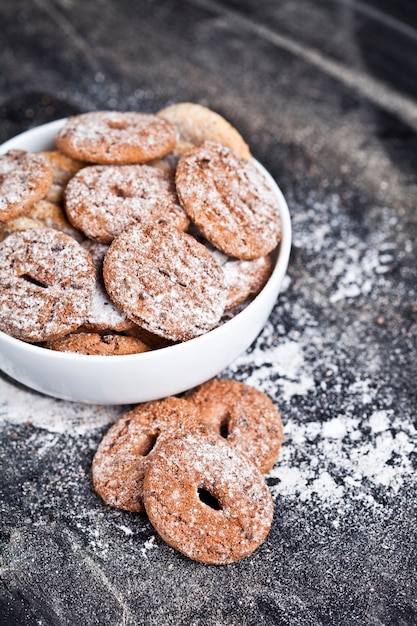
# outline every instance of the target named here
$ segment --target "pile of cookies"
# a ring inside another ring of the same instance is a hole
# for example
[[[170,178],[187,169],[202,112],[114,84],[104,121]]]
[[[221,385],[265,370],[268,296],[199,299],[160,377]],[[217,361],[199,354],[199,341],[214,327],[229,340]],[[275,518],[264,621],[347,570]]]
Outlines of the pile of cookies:
[[[220,115],[198,104],[178,103],[154,114],[109,111],[80,114],[69,118],[56,135],[56,150],[39,153],[12,150],[0,158],[0,329],[16,338],[54,350],[111,355],[137,353],[188,340],[211,330],[260,291],[273,270],[270,255],[279,242],[281,230],[278,203],[268,181],[254,163],[248,147],[237,131]]]
[[[210,564],[229,564],[251,554],[266,538],[272,522],[273,506],[271,494],[262,474],[269,471],[277,460],[283,439],[281,416],[267,395],[246,384],[228,379],[212,379],[180,398],[172,397],[139,405],[121,417],[105,434],[94,456],[92,467],[93,486],[105,502],[111,506],[133,512],[145,511],[158,534],[170,545],[194,560]]]

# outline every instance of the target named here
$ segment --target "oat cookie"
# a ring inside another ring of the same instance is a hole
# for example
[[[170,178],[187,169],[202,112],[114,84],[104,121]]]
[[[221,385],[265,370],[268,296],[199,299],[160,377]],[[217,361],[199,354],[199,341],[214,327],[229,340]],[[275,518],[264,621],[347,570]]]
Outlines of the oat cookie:
[[[53,178],[52,167],[42,155],[19,150],[12,150],[0,157],[0,221],[8,221],[25,214],[38,200],[42,199],[51,185]]]
[[[204,422],[208,428],[222,435],[233,446],[241,452],[245,453],[250,459],[263,473],[267,473],[278,459],[279,452],[284,439],[282,421],[279,413],[269,397],[262,392],[244,383],[229,379],[213,379],[201,385],[186,397],[199,409],[204,417]]]
[[[73,158],[92,163],[105,164],[118,164],[141,163],[165,156],[175,147],[177,135],[176,127],[171,123],[149,113],[101,111],[81,114],[68,118],[63,128],[58,131],[56,138],[56,145],[61,152]]]
[[[266,255],[274,249],[280,240],[281,232],[281,225],[277,200],[266,178],[254,164],[238,157],[235,153],[217,143],[208,141],[182,156],[176,169],[176,183],[179,199],[186,212],[194,224],[199,228],[206,239],[226,254],[242,259],[253,259]]]
[[[130,225],[144,221],[156,223],[167,223],[181,230],[186,230],[189,224],[189,219],[180,205],[176,193],[174,177],[158,168],[145,165],[126,165],[120,166],[98,165],[84,168],[69,181],[65,191],[65,204],[66,212],[72,224],[90,238],[109,244],[113,239]]]
[[[134,322],[148,331],[174,341],[185,341],[210,330],[219,320],[223,312],[226,295],[226,289],[222,270],[210,252],[189,235],[166,225],[152,225],[144,223],[131,227],[120,234],[112,243],[105,257],[103,268],[103,273],[106,289],[114,303]]]
[[[111,356],[136,354],[148,351],[149,347],[137,338],[113,333],[107,333],[101,334],[97,332],[76,332],[50,342],[46,342],[43,346],[49,349],[62,352],[71,352],[80,354],[91,355]]]
[[[169,397],[164,399],[141,404],[122,416],[108,431],[103,438],[94,457],[92,467],[92,477],[94,488],[108,505],[134,512],[143,511],[143,483],[145,467],[153,456],[153,450],[159,437],[174,436],[177,430],[198,428],[200,417],[197,409],[184,400],[174,397]]]
[[[166,438],[155,450],[150,464],[146,468],[144,483],[144,505],[152,525],[167,543],[192,559],[209,564],[229,564],[251,554],[264,540],[269,531],[273,515],[273,505],[271,495],[261,473],[245,456],[241,455],[224,440],[213,433],[207,434],[189,432],[175,438]]]
[[[252,158],[249,147],[237,130],[224,118],[214,111],[197,103],[181,102],[167,107],[158,112],[158,116],[175,124],[178,127],[180,143],[176,145],[181,155],[192,145],[199,145],[207,140],[216,142],[228,147],[246,160],[251,160]]]
[[[63,233],[47,228],[22,230],[11,234],[0,245],[0,330],[27,342],[40,342],[58,338],[78,328],[83,322],[91,304],[95,281],[94,265],[90,256],[74,239]]]

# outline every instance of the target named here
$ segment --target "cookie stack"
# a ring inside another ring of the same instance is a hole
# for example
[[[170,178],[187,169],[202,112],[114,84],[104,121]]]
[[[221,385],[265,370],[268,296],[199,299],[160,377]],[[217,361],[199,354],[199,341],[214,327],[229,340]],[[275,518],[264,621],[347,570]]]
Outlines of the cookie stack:
[[[96,451],[92,466],[93,487],[108,505],[133,512],[145,511],[157,532],[167,543],[194,560],[210,564],[229,564],[251,554],[265,539],[269,531],[273,514],[272,498],[263,476],[276,463],[283,440],[283,429],[280,415],[268,396],[246,384],[228,379],[213,379],[181,398],[171,397],[139,405],[121,417],[107,432]]]
[[[0,330],[15,337],[54,350],[111,355],[137,353],[188,340],[215,328],[261,290],[273,270],[270,255],[279,242],[281,229],[277,201],[269,183],[253,162],[248,146],[235,129],[216,113],[197,104],[179,103],[157,113],[97,112],[70,116],[56,136],[56,151],[32,154],[16,150],[0,157],[0,266]]]

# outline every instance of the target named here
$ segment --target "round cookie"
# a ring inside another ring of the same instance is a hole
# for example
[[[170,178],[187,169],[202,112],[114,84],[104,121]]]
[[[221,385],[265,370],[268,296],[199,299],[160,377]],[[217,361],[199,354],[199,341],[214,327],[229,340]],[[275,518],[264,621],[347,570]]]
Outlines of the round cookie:
[[[10,234],[0,245],[0,330],[22,340],[30,342],[40,342],[56,339],[78,328],[83,322],[91,304],[95,282],[94,266],[90,255],[69,235],[47,228],[39,228],[20,231]]]
[[[175,147],[177,135],[176,126],[154,115],[135,112],[100,111],[81,114],[68,118],[65,124],[58,132],[56,138],[56,147],[70,157],[91,163],[106,164],[118,164],[141,163],[165,156]]]
[[[159,444],[152,457],[152,463],[147,466],[144,481],[144,505],[152,525],[167,543],[192,559],[209,564],[226,564],[234,562],[252,553],[264,540],[269,531],[273,515],[273,505],[271,495],[261,473],[245,456],[241,455],[225,441],[213,433],[208,434],[189,432],[175,438],[167,438]]]
[[[9,221],[27,213],[36,202],[43,198],[51,185],[53,180],[53,174],[52,167],[42,155],[19,150],[12,150],[0,156],[0,221]]]
[[[67,216],[74,226],[84,232],[86,236],[104,243],[109,243],[119,234],[129,226],[139,222],[148,221],[155,223],[167,223],[180,230],[186,231],[190,221],[178,201],[173,176],[158,168],[145,165],[125,165],[121,166],[97,165],[87,167],[81,170],[69,181],[65,191],[65,205]]]
[[[202,334],[212,328],[221,318],[227,293],[222,270],[215,259],[206,248],[189,235],[166,225],[154,225],[143,223],[131,227],[122,232],[112,243],[104,259],[103,272],[106,289],[114,303],[134,322],[150,332],[175,341],[184,341]]]
[[[95,332],[77,332],[65,336],[59,339],[45,343],[43,347],[53,350],[63,352],[70,352],[87,355],[116,356],[142,353],[148,351],[149,347],[135,337],[115,334],[111,333],[102,334]]]
[[[226,438],[228,442],[240,452],[245,453],[261,472],[266,473],[272,468],[278,457],[281,446],[284,439],[282,421],[279,413],[269,397],[262,392],[244,383],[229,379],[213,379],[201,385],[187,396],[188,401],[192,402],[200,411],[204,417],[204,422],[209,429],[214,431]]]
[[[183,153],[185,152],[183,145],[187,150],[187,145],[199,145],[203,143],[207,140],[216,142],[228,147],[235,152],[241,157],[247,160],[251,160],[252,158],[249,147],[237,130],[224,118],[214,111],[197,103],[183,102],[174,104],[163,109],[157,113],[158,116],[173,123],[177,126],[180,140],[178,152]]]
[[[208,141],[188,152],[180,158],[176,172],[176,187],[181,204],[192,221],[199,228],[206,239],[226,254],[242,259],[252,259],[267,255],[275,248],[281,238],[281,224],[277,200],[267,180],[254,164],[238,157],[235,153],[220,144]]]
[[[99,445],[94,457],[92,467],[93,487],[108,505],[134,512],[143,511],[143,483],[145,467],[153,457],[155,443],[162,438],[173,436],[179,430],[199,427],[200,416],[197,409],[185,400],[174,397],[169,397],[164,399],[141,404],[122,416],[107,432]]]

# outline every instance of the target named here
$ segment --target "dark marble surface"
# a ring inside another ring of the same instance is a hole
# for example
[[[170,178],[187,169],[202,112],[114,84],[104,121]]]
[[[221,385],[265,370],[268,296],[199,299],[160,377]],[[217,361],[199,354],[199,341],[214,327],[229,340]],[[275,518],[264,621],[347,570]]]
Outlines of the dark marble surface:
[[[417,276],[415,263],[417,118],[416,91],[416,12],[411,2],[262,1],[166,0],[154,1],[6,0],[0,1],[0,141],[21,131],[74,112],[96,109],[155,111],[171,102],[189,100],[208,105],[227,117],[243,133],[257,158],[270,170],[288,199],[293,222],[294,244],[287,280],[266,327],[250,349],[221,374],[253,384],[268,393],[282,412],[286,436],[281,458],[267,478],[275,501],[275,516],[268,540],[250,557],[226,568],[195,564],[164,544],[155,534],[146,517],[108,509],[92,491],[90,463],[103,431],[126,408],[79,405],[46,398],[0,375],[1,465],[1,516],[0,623],[5,626],[145,625],[414,626],[417,622],[416,546],[417,508],[415,473],[417,464],[416,359]]]

